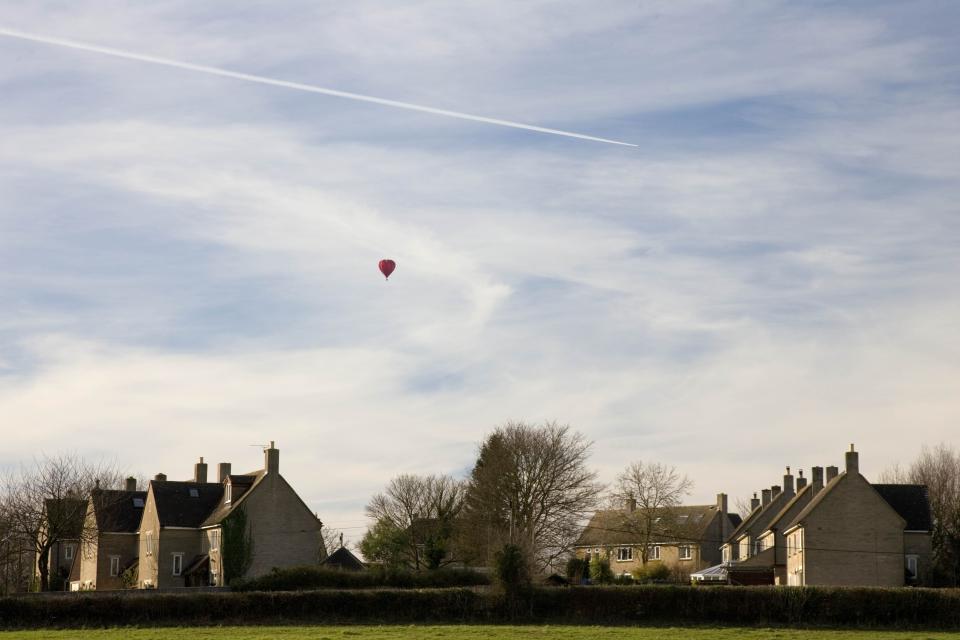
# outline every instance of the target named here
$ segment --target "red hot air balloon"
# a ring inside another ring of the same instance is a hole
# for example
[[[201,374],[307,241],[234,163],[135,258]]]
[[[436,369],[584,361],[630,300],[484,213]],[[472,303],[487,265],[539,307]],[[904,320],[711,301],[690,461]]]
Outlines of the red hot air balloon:
[[[391,274],[392,274],[396,267],[396,263],[392,260],[388,259],[384,259],[379,262],[379,269],[387,280]]]

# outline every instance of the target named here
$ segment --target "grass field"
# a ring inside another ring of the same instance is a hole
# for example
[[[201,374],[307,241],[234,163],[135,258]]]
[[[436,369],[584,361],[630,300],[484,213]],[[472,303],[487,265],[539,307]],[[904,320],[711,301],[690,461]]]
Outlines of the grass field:
[[[696,628],[646,628],[547,626],[473,626],[426,625],[422,626],[310,626],[288,627],[205,627],[75,630],[54,631],[50,630],[0,632],[0,640],[189,640],[273,640],[400,640],[440,639],[445,640],[475,639],[516,640],[774,640],[956,640],[960,634],[947,632],[907,631],[887,632],[879,631],[765,629],[724,628],[720,629]]]

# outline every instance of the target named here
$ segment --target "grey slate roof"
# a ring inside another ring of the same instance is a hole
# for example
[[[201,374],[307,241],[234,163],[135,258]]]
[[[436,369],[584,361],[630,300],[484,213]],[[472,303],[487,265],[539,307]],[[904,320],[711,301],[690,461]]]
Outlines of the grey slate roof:
[[[706,530],[718,512],[715,505],[679,506],[663,512],[665,520],[659,525],[663,535],[656,535],[654,542],[693,542],[703,540]],[[638,535],[628,521],[629,513],[621,509],[596,511],[581,534],[574,546],[625,545],[640,543]]]
[[[219,483],[200,483],[189,481],[159,481],[153,480],[150,484],[153,490],[159,520],[162,527],[172,526],[198,528],[221,499],[223,492],[223,485]],[[196,496],[191,495],[191,490],[196,491]]]
[[[901,484],[872,484],[873,488],[889,503],[897,513],[907,521],[906,529],[916,531],[932,531],[931,511],[927,487],[923,485]]]
[[[225,503],[227,493],[223,492],[212,510],[203,520],[201,526],[211,526],[219,523],[230,514],[265,475],[265,470],[259,470],[248,474],[238,475],[230,475],[229,479],[232,486],[231,503]]]
[[[328,566],[350,570],[359,570],[363,569],[365,565],[354,554],[344,547],[340,548],[323,560],[322,564]]]
[[[92,494],[93,505],[97,523],[97,527],[100,532],[120,532],[135,533],[139,528],[146,498],[146,491],[98,490]],[[135,506],[134,499],[141,499],[140,507]]]

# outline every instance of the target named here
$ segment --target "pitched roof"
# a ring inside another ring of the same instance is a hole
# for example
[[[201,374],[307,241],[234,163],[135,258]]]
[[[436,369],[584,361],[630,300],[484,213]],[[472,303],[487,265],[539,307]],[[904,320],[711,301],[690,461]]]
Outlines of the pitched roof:
[[[905,529],[916,531],[932,531],[932,521],[929,497],[927,487],[923,485],[901,484],[872,484],[873,487],[907,523]]]
[[[766,526],[765,531],[768,531],[781,524],[786,525],[790,525],[790,520],[785,520],[790,513],[798,508],[801,503],[805,504],[809,500],[814,496],[813,489],[813,484],[807,484],[798,491],[776,514]]]
[[[227,496],[224,490],[211,511],[202,522],[201,526],[211,526],[219,523],[237,508],[256,485],[266,476],[266,470],[259,470],[248,474],[228,476],[232,489],[231,501],[227,504],[226,500]],[[242,492],[237,490],[242,488]]]
[[[639,542],[638,536],[642,534],[634,529],[635,525],[628,522],[629,511],[621,509],[596,511],[581,534],[574,546],[614,545],[619,544],[635,544]],[[662,534],[655,534],[656,542],[677,541],[695,541],[703,538],[706,529],[718,512],[716,505],[694,505],[692,506],[681,506],[663,510],[663,518],[668,518],[662,524]]]
[[[97,526],[99,532],[136,532],[139,528],[147,493],[146,491],[101,490],[93,492],[92,497]]]
[[[784,524],[782,528],[785,531],[792,528],[803,521],[825,498],[830,493],[831,493],[846,476],[846,471],[838,475],[831,480],[819,491],[814,496],[806,506],[789,522]]]
[[[766,525],[772,518],[778,514],[783,504],[785,504],[788,495],[792,500],[793,495],[782,491],[775,496],[766,505],[762,505],[753,510],[732,532],[724,543],[729,543],[754,526],[759,524],[761,528],[760,533],[768,528]]]
[[[209,513],[215,508],[223,493],[223,485],[219,483],[200,483],[189,481],[160,481],[154,480],[150,482],[161,527],[174,526],[199,528]]]
[[[358,570],[363,569],[365,565],[354,554],[344,547],[341,547],[322,561],[322,565],[337,567],[350,570]]]

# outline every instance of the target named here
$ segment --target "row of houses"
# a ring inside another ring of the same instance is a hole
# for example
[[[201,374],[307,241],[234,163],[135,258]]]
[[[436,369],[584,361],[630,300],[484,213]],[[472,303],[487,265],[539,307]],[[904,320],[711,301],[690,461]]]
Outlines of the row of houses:
[[[162,472],[149,481],[146,490],[137,490],[136,479],[128,478],[124,490],[94,488],[89,498],[66,498],[86,502],[74,536],[60,540],[50,552],[50,574],[66,576],[70,590],[138,588],[142,589],[224,585],[233,576],[266,574],[271,568],[320,563],[327,558],[321,535],[322,522],[281,475],[279,451],[273,442],[264,450],[264,468],[234,475],[230,463],[218,463],[215,477],[208,477],[208,466],[202,457],[194,466],[193,478],[183,481],[168,480]],[[46,509],[65,508],[62,502],[46,505]]]
[[[663,510],[653,537],[627,525],[633,505],[595,513],[574,547],[577,557],[588,559],[598,554],[608,559],[615,574],[632,573],[649,562],[666,565],[675,573],[703,583],[854,586],[859,585],[886,586],[923,585],[928,579],[932,553],[932,522],[929,497],[925,486],[908,484],[871,484],[859,471],[859,454],[851,444],[842,472],[835,466],[812,466],[809,480],[800,469],[796,478],[787,466],[781,482],[757,492],[745,517],[729,512],[726,494],[718,494],[716,504],[677,507]],[[642,555],[641,543],[650,547]]]

